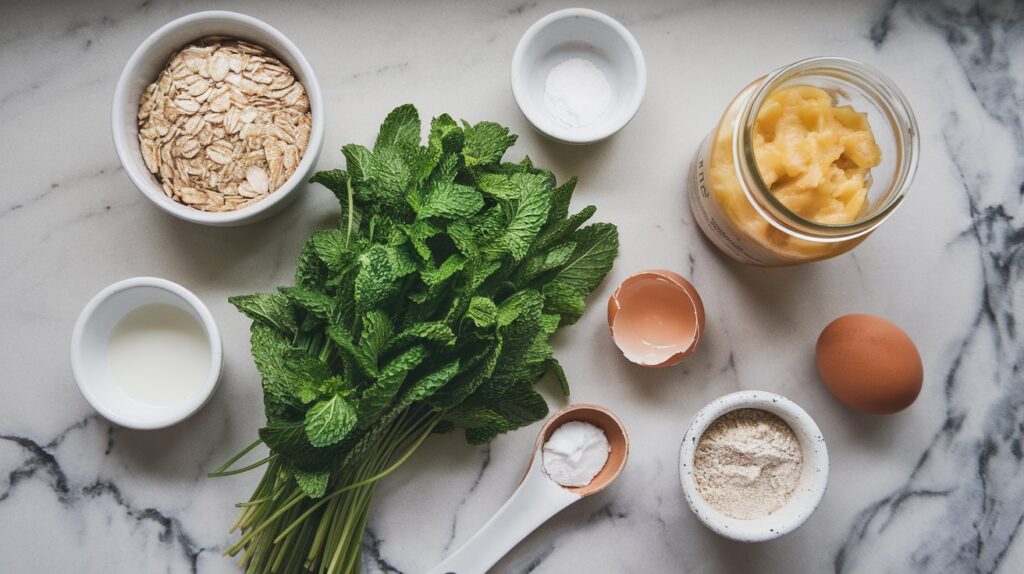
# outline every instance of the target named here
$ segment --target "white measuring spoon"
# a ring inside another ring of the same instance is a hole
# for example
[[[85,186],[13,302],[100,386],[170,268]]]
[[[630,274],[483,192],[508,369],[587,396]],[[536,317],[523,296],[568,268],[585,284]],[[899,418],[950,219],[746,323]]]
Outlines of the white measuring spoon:
[[[562,409],[549,418],[542,428],[534,447],[531,462],[524,478],[515,492],[488,522],[468,541],[428,574],[483,574],[524,538],[556,513],[584,497],[599,492],[612,483],[624,467],[628,454],[628,438],[621,422],[610,412],[602,407],[588,404],[576,404]],[[542,470],[542,446],[560,425],[571,421],[580,421],[592,424],[603,430],[609,442],[610,448],[609,458],[603,468],[588,485],[580,487],[564,487],[555,482]]]

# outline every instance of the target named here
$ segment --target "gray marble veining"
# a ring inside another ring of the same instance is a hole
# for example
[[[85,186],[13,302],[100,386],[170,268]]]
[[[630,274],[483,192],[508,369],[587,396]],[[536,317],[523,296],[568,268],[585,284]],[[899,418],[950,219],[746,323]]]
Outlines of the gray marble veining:
[[[645,50],[649,71],[648,95],[635,121],[609,142],[572,149],[541,139],[518,113],[508,86],[508,67],[518,38],[532,22],[566,2],[238,2],[216,4],[264,19],[294,39],[317,70],[327,102],[327,133],[320,166],[338,167],[342,143],[370,141],[388,109],[412,101],[425,117],[447,112],[470,120],[498,120],[522,135],[511,157],[527,154],[560,176],[581,175],[576,201],[598,205],[598,218],[618,224],[623,238],[620,258],[583,319],[556,338],[556,349],[573,385],[573,400],[602,403],[620,415],[631,434],[632,459],[614,488],[568,509],[525,540],[496,567],[496,572],[843,572],[1024,572],[1024,544],[1018,535],[1024,515],[1024,344],[1017,319],[1024,299],[1024,3],[1018,1],[722,2],[665,0],[587,3],[627,24]],[[114,84],[127,57],[151,31],[177,16],[210,7],[206,2],[7,2],[0,18],[0,169],[5,183],[0,202],[0,365],[0,572],[239,572],[233,560],[222,557],[237,502],[250,494],[256,474],[213,480],[204,476],[251,439],[262,422],[258,381],[248,353],[247,322],[228,306],[226,297],[286,283],[304,237],[334,218],[333,198],[312,187],[289,209],[269,221],[240,229],[207,229],[172,220],[148,204],[122,173],[109,138],[109,107]],[[832,261],[783,271],[738,266],[717,255],[693,224],[682,193],[691,156],[730,98],[756,76],[802,57],[827,54],[857,58],[884,70],[906,91],[921,124],[922,158],[914,188],[900,212],[855,252]],[[114,427],[93,413],[75,388],[67,358],[71,328],[82,305],[103,286],[132,275],[161,275],[190,287],[209,305],[224,334],[226,367],[222,386],[209,405],[186,423],[159,432],[136,432]],[[830,487],[816,514],[799,530],[770,544],[746,545],[723,540],[703,528],[686,509],[676,478],[678,443],[692,414],[712,398],[737,389],[764,389],[787,395],[808,410],[825,434],[831,457]],[[449,435],[432,437],[409,463],[381,484],[364,544],[365,572],[410,574],[425,571],[470,537],[513,491],[529,458],[537,424],[478,448]],[[861,416],[838,404],[817,381],[811,358],[817,332],[837,315],[856,311],[882,314],[904,327],[918,343],[926,366],[925,390],[912,409],[889,418]],[[602,304],[616,283],[636,270],[658,266],[682,271],[700,288],[708,310],[708,334],[699,352],[678,368],[653,372],[631,366],[618,356],[606,333]]]
[[[1024,520],[1024,481],[1019,479],[1024,466],[1024,373],[1024,341],[1018,338],[1016,322],[1024,270],[1024,224],[1020,220],[1024,187],[1024,93],[1013,67],[1024,64],[1021,39],[1024,34],[1024,3],[996,2],[965,6],[918,2],[901,6],[895,2],[888,6],[872,29],[871,39],[879,49],[885,46],[894,17],[922,25],[942,34],[983,111],[1003,126],[1010,136],[1010,157],[979,157],[978,143],[963,113],[952,107],[941,117],[941,143],[954,164],[972,220],[956,241],[971,242],[981,265],[983,288],[973,317],[942,379],[946,403],[945,421],[915,464],[905,483],[861,512],[835,559],[837,572],[884,568],[894,553],[916,570],[992,572],[1000,567]],[[918,532],[914,539],[897,541],[891,533],[910,527]],[[992,181],[991,175],[1007,168],[1013,176],[1002,185]],[[934,516],[936,521],[921,525],[918,515]],[[993,392],[980,394],[977,387],[991,385]]]

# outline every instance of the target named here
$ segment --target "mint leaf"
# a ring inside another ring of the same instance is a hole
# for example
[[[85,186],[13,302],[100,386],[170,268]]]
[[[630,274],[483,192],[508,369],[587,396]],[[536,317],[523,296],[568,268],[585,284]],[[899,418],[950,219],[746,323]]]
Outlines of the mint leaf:
[[[440,321],[430,322],[418,323],[402,331],[395,339],[395,344],[399,345],[412,340],[419,340],[435,342],[447,345],[454,344],[456,337],[450,326]]]
[[[471,187],[449,182],[440,182],[428,193],[418,212],[420,218],[434,217],[457,218],[464,218],[476,213],[485,205],[480,193]]]
[[[484,172],[476,176],[476,185],[482,192],[493,197],[504,200],[518,199],[520,191],[514,183],[509,175],[498,173],[488,173]]]
[[[567,378],[563,368],[557,359],[549,358],[546,363],[548,370],[555,378],[559,385],[561,391],[567,399],[570,395],[570,390]]]
[[[401,151],[393,147],[385,147],[374,152],[366,169],[366,179],[365,183],[356,187],[358,198],[362,203],[370,205],[370,210],[374,212],[391,211],[400,211],[407,202],[406,194],[413,181],[413,173]]]
[[[428,147],[436,154],[459,152],[463,146],[464,138],[463,131],[455,121],[447,114],[443,114],[433,119],[431,123],[431,128],[428,137]]]
[[[330,476],[330,471],[312,472],[308,472],[296,469],[294,475],[297,483],[300,488],[308,497],[316,499],[322,497],[326,492]]]
[[[489,441],[499,434],[524,426],[542,418],[548,414],[547,405],[542,396],[532,389],[532,380],[519,386],[510,389],[495,400],[491,401],[490,406],[467,406],[458,408],[446,414],[446,418],[465,428],[467,441],[473,444],[480,444]]]
[[[448,235],[458,250],[469,259],[475,259],[479,256],[480,250],[476,234],[471,225],[464,221],[455,221],[448,225],[447,230]]]
[[[544,363],[548,360],[553,358],[554,351],[552,346],[549,341],[550,335],[554,333],[560,324],[560,316],[556,314],[543,314],[540,321],[541,325],[540,331],[536,334],[523,359],[524,362],[529,364],[540,363]],[[538,369],[538,373],[544,372]]]
[[[561,242],[580,227],[584,223],[596,212],[596,207],[590,205],[567,219],[558,222],[544,229],[539,235],[534,246],[538,250],[542,250]]]
[[[552,190],[551,199],[551,208],[548,214],[546,224],[554,224],[566,219],[571,199],[578,179],[575,176]]]
[[[331,340],[332,340],[352,358],[364,373],[372,377],[377,375],[376,358],[368,353],[354,342],[352,335],[349,331],[339,324],[332,324],[327,329],[327,333]]]
[[[343,231],[336,229],[329,229],[316,231],[309,241],[313,251],[331,272],[340,273],[352,260],[353,254],[349,247],[349,240]]]
[[[557,246],[549,251],[538,253],[527,258],[519,270],[517,281],[521,283],[533,280],[537,276],[562,266],[570,259],[577,246],[575,242],[570,241]]]
[[[307,240],[300,252],[296,265],[295,278],[295,284],[310,288],[323,286],[327,280],[329,271],[316,252],[312,238]]]
[[[296,328],[295,318],[287,298],[281,295],[262,293],[249,295],[229,297],[228,301],[244,314],[252,320],[274,328],[284,333],[289,334],[293,333]]]
[[[286,422],[272,421],[258,431],[260,439],[274,452],[298,468],[309,471],[316,471],[323,470],[330,462],[330,454],[314,447],[309,441],[306,435],[304,422]]]
[[[377,418],[386,411],[388,406],[398,393],[408,373],[425,360],[428,354],[425,348],[421,346],[413,346],[393,359],[381,369],[376,384],[366,389],[358,405],[358,418],[364,428],[375,423]]]
[[[490,378],[495,368],[502,349],[500,341],[493,343],[481,352],[468,360],[461,367],[463,371],[458,373],[450,383],[430,398],[430,404],[441,410],[448,410],[460,404]]]
[[[280,289],[281,293],[286,297],[288,301],[309,313],[323,320],[331,320],[337,306],[333,298],[325,293],[302,287],[285,287]]]
[[[304,355],[292,347],[286,338],[278,331],[260,323],[254,323],[251,328],[251,344],[254,361],[262,379],[264,393],[274,398],[278,404],[297,409],[315,397],[317,386],[328,376],[326,367],[321,363],[317,363],[315,358]]]
[[[372,159],[372,152],[364,146],[353,144],[349,144],[342,147],[342,152],[346,160],[347,173],[355,180],[366,180]],[[347,193],[344,181],[341,181],[337,190],[333,187],[327,186],[340,198]]]
[[[464,287],[463,288],[465,292],[473,292],[480,288],[484,282],[497,272],[502,266],[501,261],[486,261],[477,263],[467,270]]]
[[[400,154],[407,167],[412,178],[412,183],[421,183],[427,180],[432,174],[435,168],[438,164],[438,157],[427,149],[418,146],[400,147]],[[410,190],[410,195],[417,190]]]
[[[544,222],[549,208],[550,197],[546,190],[544,178],[535,175],[517,174],[512,176],[511,181],[518,191],[519,199],[513,203],[511,217],[508,225],[504,232],[496,242],[498,247],[509,252],[515,261],[521,260],[525,255]]]
[[[443,183],[452,183],[459,177],[461,168],[463,167],[461,154],[450,153],[442,156],[434,168],[433,172],[428,179],[428,187]]]
[[[589,293],[597,287],[610,269],[618,251],[618,237],[616,227],[610,224],[598,223],[579,230],[571,236],[578,246],[571,257],[559,271],[553,281],[565,286],[571,287],[582,293]]]
[[[411,224],[406,225],[401,228],[409,239],[415,250],[423,261],[431,261],[434,256],[427,242],[427,240],[442,233],[444,228],[430,221],[424,220],[418,220]]]
[[[319,401],[307,411],[305,419],[305,431],[310,444],[316,447],[324,447],[332,445],[340,441],[350,431],[355,427],[357,421],[355,408],[343,397],[338,394],[328,399]]]
[[[543,397],[533,389],[532,380],[529,384],[515,388],[503,396],[499,411],[506,416],[515,429],[543,418],[548,414],[548,407]]]
[[[369,357],[376,361],[380,354],[390,345],[393,334],[393,325],[387,315],[379,311],[370,311],[363,317],[361,334],[358,347]]]
[[[457,359],[446,364],[440,368],[423,376],[410,387],[400,404],[402,408],[413,403],[427,399],[436,393],[446,384],[454,378],[458,372],[459,362]]]
[[[429,286],[434,286],[450,278],[458,272],[462,270],[468,260],[462,254],[453,254],[435,269],[426,269],[421,271],[420,275],[424,282]]]
[[[498,306],[495,318],[496,324],[500,327],[508,326],[522,315],[526,314],[537,315],[544,304],[544,299],[539,293],[533,290],[525,290],[516,293],[510,296]]]
[[[495,240],[501,233],[505,231],[512,218],[512,210],[513,206],[509,203],[499,203],[482,211],[467,221],[472,226],[473,230],[481,244],[486,242]]]
[[[469,306],[464,317],[470,320],[478,327],[483,328],[488,328],[495,324],[498,309],[494,302],[489,298],[480,296],[476,296],[471,299]]]
[[[354,289],[355,300],[364,308],[374,307],[399,291],[401,285],[398,280],[416,270],[415,264],[400,250],[396,248],[376,245],[360,255],[358,260],[360,269],[355,279]]]
[[[467,166],[472,166],[494,164],[500,161],[505,152],[516,142],[517,136],[510,133],[509,129],[493,122],[481,122],[474,125],[464,124],[465,143],[463,149],[463,155]]]
[[[313,175],[309,180],[310,183],[318,183],[328,188],[343,204],[347,202],[347,183],[349,175],[345,170],[332,170],[328,171],[320,171]]]
[[[383,149],[402,145],[407,146],[419,146],[421,127],[418,111],[410,104],[406,104],[395,109],[389,114],[382,125],[374,146],[375,153]]]
[[[415,431],[407,426],[427,415],[443,428],[463,427],[469,441],[479,442],[542,418],[548,409],[533,387],[550,371],[566,393],[568,386],[549,339],[559,326],[577,320],[587,299],[609,270],[619,245],[615,228],[605,223],[583,227],[595,208],[568,215],[576,179],[556,187],[555,175],[536,166],[528,157],[516,163],[501,161],[516,138],[507,128],[491,122],[461,125],[445,114],[432,119],[426,142],[421,144],[421,122],[415,107],[402,105],[387,117],[372,148],[352,144],[342,147],[346,169],[319,172],[311,180],[328,188],[340,200],[341,218],[337,227],[316,232],[304,245],[296,263],[295,284],[270,295],[259,294],[231,300],[252,319],[252,353],[263,384],[267,424],[259,433],[276,457],[271,475],[258,497],[261,512],[274,512],[281,500],[267,494],[301,492],[312,499],[323,494],[336,477],[339,483],[368,465],[386,465],[384,442]],[[280,564],[308,564],[314,569],[324,567],[320,553],[312,552],[299,529],[279,551]],[[269,531],[257,533],[239,547],[263,557]],[[338,499],[344,509],[366,490],[361,488]],[[310,508],[304,495],[294,509]]]
[[[576,250],[577,244],[571,241],[554,248],[543,255],[542,262],[539,267],[538,271],[541,272],[547,271],[561,266],[568,262]]]
[[[563,316],[568,325],[572,323],[583,313],[585,306],[585,299],[584,292],[567,283],[557,281],[546,284],[543,291],[544,301],[544,311],[551,313],[557,313]]]

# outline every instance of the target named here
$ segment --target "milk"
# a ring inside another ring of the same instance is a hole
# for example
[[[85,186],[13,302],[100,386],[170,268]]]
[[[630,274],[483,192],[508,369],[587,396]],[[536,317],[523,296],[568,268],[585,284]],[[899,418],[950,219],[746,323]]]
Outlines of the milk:
[[[207,336],[200,322],[187,311],[165,304],[149,304],[131,311],[122,318],[112,331],[107,348],[107,361],[112,380],[130,399],[154,407],[167,406],[186,401],[202,388],[210,373],[211,363],[211,351]]]

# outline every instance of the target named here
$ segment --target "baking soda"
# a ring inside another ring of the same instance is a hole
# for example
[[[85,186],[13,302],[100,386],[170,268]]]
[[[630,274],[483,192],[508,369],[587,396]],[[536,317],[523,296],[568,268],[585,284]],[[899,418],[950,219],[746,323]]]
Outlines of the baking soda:
[[[549,73],[545,81],[544,99],[547,109],[556,120],[568,127],[583,127],[593,123],[602,117],[609,109],[612,99],[612,91],[604,72],[590,61],[582,58],[572,58],[557,65]]]
[[[563,424],[557,428],[543,446],[543,469],[551,479],[563,486],[576,487],[588,485],[603,468],[608,460],[610,448],[606,435],[601,429],[591,424],[579,421],[571,421]]]

